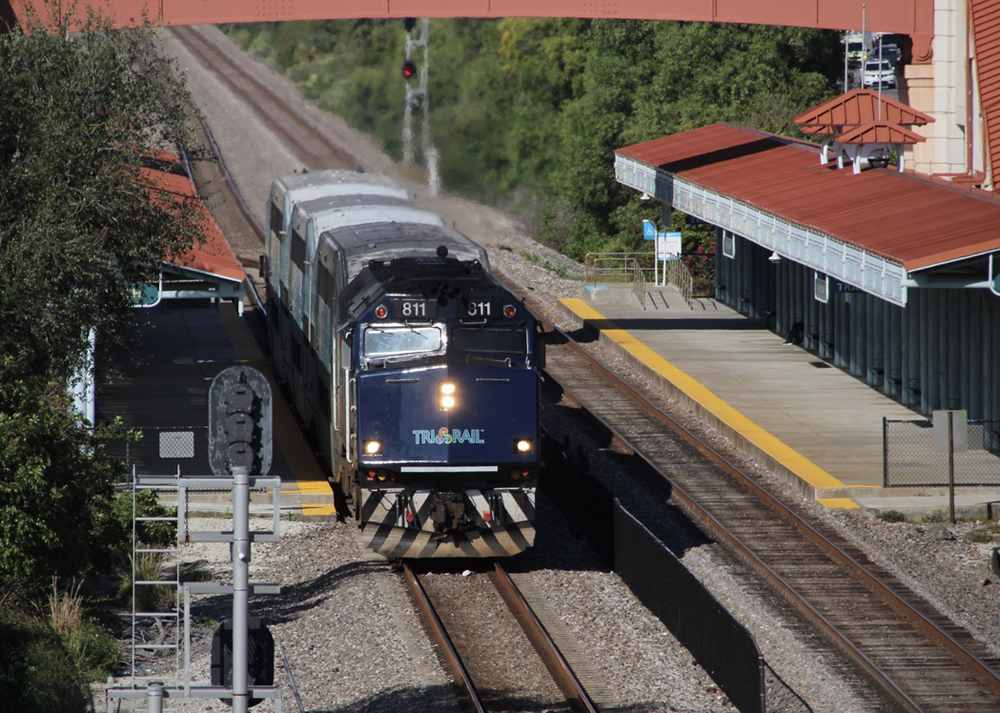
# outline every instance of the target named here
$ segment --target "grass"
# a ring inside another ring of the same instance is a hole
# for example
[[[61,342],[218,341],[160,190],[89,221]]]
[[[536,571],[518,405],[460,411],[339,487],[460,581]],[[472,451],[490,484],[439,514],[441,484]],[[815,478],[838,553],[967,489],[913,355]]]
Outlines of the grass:
[[[0,699],[3,709],[23,713],[77,713],[85,709],[86,703],[78,671],[61,639],[48,623],[12,607],[0,608],[0,645],[3,653],[0,657]]]
[[[172,582],[161,584],[139,584],[134,587],[135,597],[134,607],[136,611],[151,612],[159,612],[172,611],[176,604],[176,589]],[[164,570],[162,554],[157,553],[138,553],[132,559],[135,581],[158,581],[164,579]],[[131,572],[125,572],[118,593],[128,606],[132,603],[133,581]]]
[[[985,528],[977,528],[964,534],[964,539],[969,542],[978,543],[989,543],[997,540],[997,534]]]
[[[964,535],[964,539],[970,542],[983,544],[1000,541],[1000,522],[989,522],[984,525],[971,530]]]
[[[564,267],[552,265],[549,261],[543,259],[528,250],[522,250],[520,254],[522,258],[533,264],[535,264],[551,272],[561,279],[569,279],[569,271]]]
[[[104,679],[119,663],[118,649],[113,637],[98,625],[85,617],[84,600],[80,593],[81,581],[60,592],[54,579],[51,593],[48,598],[48,623],[51,629],[59,638],[72,666],[78,673],[81,680],[91,681]]]
[[[895,510],[885,510],[880,512],[877,516],[878,519],[884,522],[895,523],[904,522],[908,521],[906,517],[902,512]]]

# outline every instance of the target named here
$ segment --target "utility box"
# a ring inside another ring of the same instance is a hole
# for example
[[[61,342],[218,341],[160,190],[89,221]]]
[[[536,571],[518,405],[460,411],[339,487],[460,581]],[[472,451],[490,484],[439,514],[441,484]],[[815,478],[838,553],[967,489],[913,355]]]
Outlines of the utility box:
[[[249,686],[271,686],[274,682],[274,641],[269,629],[258,620],[248,616],[248,666],[247,673]],[[233,667],[233,619],[227,619],[217,627],[212,639],[211,660],[211,682],[213,686],[231,687]],[[247,705],[252,706],[260,703],[263,699],[251,698]],[[231,699],[219,699],[231,705]]]

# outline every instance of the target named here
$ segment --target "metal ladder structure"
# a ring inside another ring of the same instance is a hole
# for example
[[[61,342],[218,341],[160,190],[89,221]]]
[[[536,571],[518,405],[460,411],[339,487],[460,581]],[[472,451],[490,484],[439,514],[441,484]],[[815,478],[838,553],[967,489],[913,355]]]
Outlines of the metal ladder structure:
[[[185,539],[182,531],[186,521],[186,494],[182,494],[179,471],[174,483],[156,484],[143,483],[133,467],[132,492],[131,622],[130,684],[135,688],[141,679],[152,679],[156,675],[152,672],[148,675],[138,674],[140,652],[162,653],[174,651],[174,686],[178,685],[180,676],[181,634],[181,578],[180,545]],[[177,496],[177,514],[173,516],[143,516],[138,514],[139,493],[148,492],[173,491]],[[173,523],[176,529],[172,547],[153,548],[147,546],[139,539],[144,523]],[[157,560],[157,570],[162,572],[164,563],[160,559],[172,560],[173,579],[139,579],[139,572],[148,569],[139,565],[141,559],[151,556]],[[165,601],[166,597],[153,595],[143,596],[144,591],[172,588],[173,609],[169,611],[145,611],[137,610],[140,604]],[[155,623],[161,634],[154,643],[139,638],[147,629],[141,625],[148,621]]]
[[[273,699],[276,713],[281,713],[281,687],[248,684],[245,663],[238,672],[235,661],[232,686],[192,686],[191,657],[191,602],[194,595],[233,594],[234,643],[239,636],[243,638],[242,651],[246,652],[247,597],[252,594],[279,594],[281,588],[276,584],[257,584],[247,581],[251,542],[276,542],[279,538],[281,479],[277,477],[249,476],[245,468],[231,477],[209,476],[143,476],[133,473],[132,637],[131,668],[126,685],[116,686],[109,680],[106,696],[108,713],[121,710],[113,705],[115,701],[130,700],[133,711],[144,710],[150,713],[162,713],[164,698],[207,698],[236,699],[244,711],[249,699]],[[233,583],[205,582],[182,582],[181,576],[180,546],[187,542],[232,542]],[[232,489],[233,531],[189,531],[187,511],[188,492],[193,489],[213,490]],[[271,491],[272,526],[270,531],[249,531],[249,492],[251,488],[265,488]],[[139,516],[136,512],[137,499],[142,491],[173,492],[177,498],[176,516]],[[164,676],[137,675],[137,663],[143,651],[174,652],[173,681],[168,683]],[[135,563],[141,555],[174,558],[173,579],[137,580]],[[171,522],[177,527],[174,547],[144,547],[139,538],[142,523]],[[144,611],[136,607],[143,587],[173,587],[175,607],[173,611]],[[161,621],[165,619],[173,622],[172,631],[163,633],[154,643],[142,639],[143,621]]]

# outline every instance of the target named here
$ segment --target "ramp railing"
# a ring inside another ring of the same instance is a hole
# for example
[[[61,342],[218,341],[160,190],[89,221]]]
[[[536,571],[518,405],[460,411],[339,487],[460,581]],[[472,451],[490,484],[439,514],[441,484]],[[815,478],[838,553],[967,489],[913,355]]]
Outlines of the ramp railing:
[[[650,252],[614,252],[610,253],[588,253],[585,258],[584,269],[584,283],[591,286],[626,283],[630,282],[640,304],[645,308],[646,286],[647,281],[655,281],[656,272],[655,255]],[[662,263],[665,276],[664,281],[679,291],[687,304],[691,307],[694,290],[694,280],[687,267],[681,259],[671,259]]]
[[[592,286],[614,284],[630,284],[641,306],[645,307],[646,285],[646,271],[653,271],[653,253],[617,252],[615,253],[588,253],[585,258],[584,269],[584,284]]]

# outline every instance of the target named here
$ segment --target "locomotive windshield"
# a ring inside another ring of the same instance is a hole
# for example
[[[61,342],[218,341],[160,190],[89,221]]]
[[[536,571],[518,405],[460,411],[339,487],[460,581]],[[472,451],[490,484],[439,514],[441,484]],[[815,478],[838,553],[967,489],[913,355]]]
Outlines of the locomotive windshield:
[[[528,334],[523,326],[507,327],[456,327],[452,332],[452,346],[456,352],[461,352],[474,357],[507,360],[521,364],[525,361],[528,349]]]
[[[364,356],[367,361],[382,360],[414,356],[420,356],[439,351],[442,347],[442,329],[437,326],[423,326],[419,327],[399,326],[368,326],[364,332]]]

